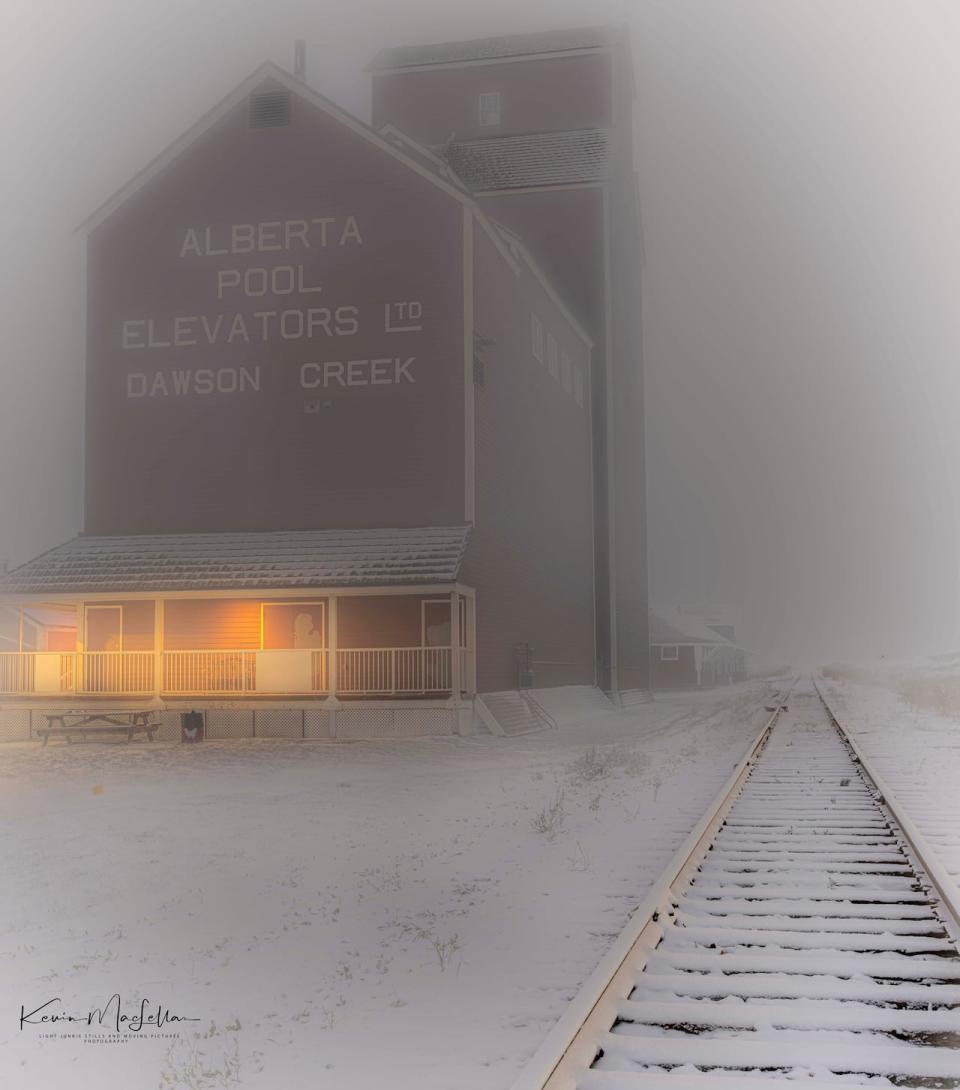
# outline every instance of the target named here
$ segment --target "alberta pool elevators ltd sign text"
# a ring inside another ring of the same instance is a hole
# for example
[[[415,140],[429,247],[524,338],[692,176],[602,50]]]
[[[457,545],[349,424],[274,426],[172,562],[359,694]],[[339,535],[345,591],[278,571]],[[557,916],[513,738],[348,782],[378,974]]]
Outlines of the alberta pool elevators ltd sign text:
[[[235,224],[228,227],[189,227],[182,231],[178,247],[181,262],[210,261],[212,307],[208,313],[123,318],[118,333],[120,347],[134,367],[126,375],[126,397],[136,399],[260,393],[270,362],[251,360],[264,346],[301,341],[324,345],[321,358],[308,358],[297,366],[299,387],[304,390],[416,384],[416,358],[387,340],[423,330],[424,305],[419,299],[383,300],[365,304],[336,298],[336,288],[320,277],[310,260],[317,252],[364,246],[364,237],[356,215],[345,215]],[[218,350],[226,346],[248,358],[222,366],[177,366],[176,355],[200,348]],[[386,349],[382,355],[353,359],[341,347],[362,333],[373,334]],[[158,361],[148,368],[137,357]],[[250,254],[257,263],[241,260]]]

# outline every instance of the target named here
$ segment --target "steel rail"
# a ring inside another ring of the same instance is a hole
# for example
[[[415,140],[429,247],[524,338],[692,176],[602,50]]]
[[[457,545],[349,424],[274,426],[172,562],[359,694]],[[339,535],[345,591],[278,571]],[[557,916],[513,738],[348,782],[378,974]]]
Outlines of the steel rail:
[[[674,886],[685,881],[701,862],[764,747],[789,695],[800,678],[796,675],[785,690],[776,692],[771,703],[776,706],[703,816],[676,852],[616,939],[511,1086],[511,1090],[576,1090],[575,1070],[589,1068],[595,1057],[598,1039],[617,1018],[620,1002],[627,999],[633,985],[633,975],[639,971],[663,935],[662,918],[674,916],[672,901]]]
[[[814,688],[830,719],[844,741],[852,751],[864,772],[874,785],[879,793],[884,806],[894,818],[921,870],[930,879],[944,910],[942,916],[948,934],[953,942],[960,942],[960,888],[941,862],[935,850],[928,842],[916,824],[904,809],[882,775],[837,715],[816,677],[813,677]]]
[[[717,1087],[741,1075],[758,1088],[785,1084],[772,1069],[809,1068],[810,1046],[797,1032],[830,1030],[830,1038],[816,1043],[816,1064],[834,1073],[859,1071],[863,1077],[899,1072],[911,1081],[960,1086],[960,963],[957,959],[960,890],[884,778],[837,715],[816,679],[811,680],[827,719],[819,728],[791,721],[770,747],[767,743],[785,703],[780,695],[769,719],[707,811],[512,1086],[512,1090],[606,1090]],[[847,766],[861,787],[837,801]],[[708,1000],[738,995],[745,1004],[712,1006]],[[806,1077],[804,1087],[836,1085]],[[776,1025],[778,1036],[753,1035]],[[823,731],[836,731],[832,745]]]

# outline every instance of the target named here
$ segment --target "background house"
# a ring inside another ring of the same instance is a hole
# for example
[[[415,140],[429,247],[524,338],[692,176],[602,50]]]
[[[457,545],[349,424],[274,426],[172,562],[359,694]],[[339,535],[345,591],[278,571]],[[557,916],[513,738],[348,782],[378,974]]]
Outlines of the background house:
[[[713,607],[655,606],[650,609],[650,641],[652,688],[660,689],[704,687],[744,680],[747,675],[747,653],[735,643],[735,628],[727,611]]]

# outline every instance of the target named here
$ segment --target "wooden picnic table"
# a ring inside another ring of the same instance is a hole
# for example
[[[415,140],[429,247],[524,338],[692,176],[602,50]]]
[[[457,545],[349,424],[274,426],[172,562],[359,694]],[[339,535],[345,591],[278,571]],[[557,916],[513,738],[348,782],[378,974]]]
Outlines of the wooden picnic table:
[[[100,711],[67,711],[44,713],[48,723],[47,727],[37,728],[36,733],[42,737],[44,747],[51,736],[60,736],[65,738],[68,744],[72,744],[73,738],[78,736],[85,740],[92,736],[126,734],[128,743],[139,733],[146,733],[149,742],[161,725],[151,710],[104,710]]]

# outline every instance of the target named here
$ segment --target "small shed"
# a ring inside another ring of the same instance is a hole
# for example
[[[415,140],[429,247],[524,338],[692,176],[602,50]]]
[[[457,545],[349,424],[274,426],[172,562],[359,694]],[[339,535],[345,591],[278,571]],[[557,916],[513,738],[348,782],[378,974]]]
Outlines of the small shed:
[[[657,607],[650,611],[651,684],[653,689],[699,688],[735,682],[746,678],[746,652],[723,633],[700,618],[675,607]]]

